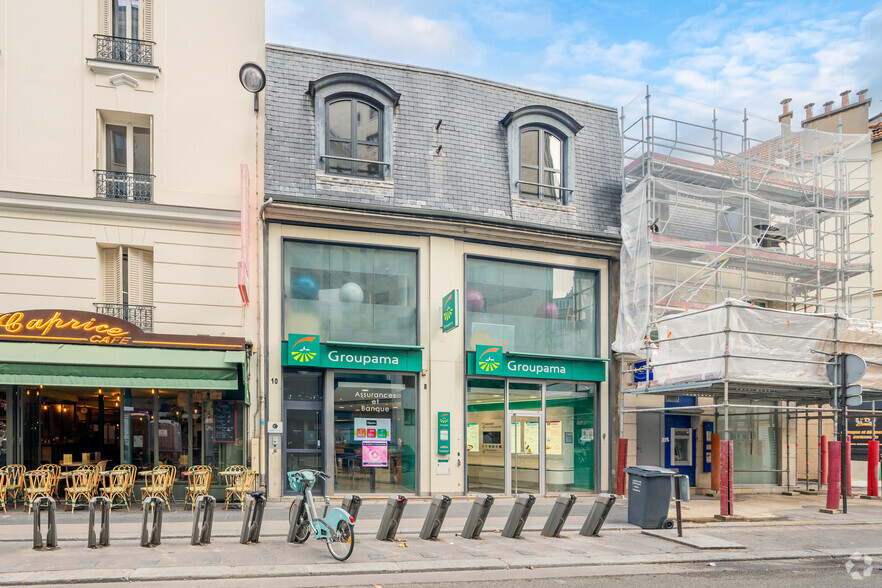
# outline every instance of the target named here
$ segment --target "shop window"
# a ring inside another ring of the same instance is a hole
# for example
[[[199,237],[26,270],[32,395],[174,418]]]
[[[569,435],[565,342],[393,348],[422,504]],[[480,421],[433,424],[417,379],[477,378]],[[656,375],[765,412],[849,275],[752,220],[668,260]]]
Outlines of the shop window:
[[[597,357],[597,272],[468,257],[466,261],[466,328],[468,349],[474,350],[476,345],[502,345],[506,351],[586,357]]]
[[[527,200],[536,200],[566,205],[573,201],[575,181],[575,136],[583,128],[571,116],[554,108],[538,105],[525,107],[508,113],[500,122],[507,130],[511,194]]]
[[[334,409],[335,493],[375,493],[416,492],[416,470],[417,430],[416,376],[381,373],[339,373],[334,377]]]
[[[134,323],[146,332],[153,332],[153,254],[151,250],[121,246],[101,249],[103,272],[103,301],[96,304],[96,312],[125,320]]]
[[[595,452],[594,386],[585,384],[549,383],[546,387],[546,411],[545,415],[546,447],[546,493],[589,492],[594,490]]]
[[[327,341],[411,345],[417,344],[417,253],[412,251],[287,240],[284,246],[283,284],[285,306],[284,323],[285,333],[318,334],[323,342]]]
[[[350,176],[362,179],[388,180],[393,176],[393,117],[400,95],[381,81],[364,75],[352,73],[339,73],[329,75],[309,83],[308,93],[315,107],[316,134],[316,168],[332,175]]]

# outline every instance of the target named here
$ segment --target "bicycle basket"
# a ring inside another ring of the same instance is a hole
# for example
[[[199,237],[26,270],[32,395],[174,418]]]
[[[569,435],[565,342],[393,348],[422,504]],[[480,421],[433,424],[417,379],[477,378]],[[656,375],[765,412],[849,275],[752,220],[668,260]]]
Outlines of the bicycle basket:
[[[287,474],[288,478],[288,482],[291,489],[295,492],[301,492],[303,489],[303,479],[295,474],[299,472],[293,471]]]

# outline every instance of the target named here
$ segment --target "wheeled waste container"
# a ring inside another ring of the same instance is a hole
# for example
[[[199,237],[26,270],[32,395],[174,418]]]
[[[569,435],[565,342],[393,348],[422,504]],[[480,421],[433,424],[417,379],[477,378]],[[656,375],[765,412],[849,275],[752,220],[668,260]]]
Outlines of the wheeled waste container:
[[[677,473],[669,469],[653,466],[638,466],[625,467],[625,472],[629,475],[628,492],[628,522],[646,529],[673,528],[673,522],[668,517],[669,507],[671,498],[672,478]]]

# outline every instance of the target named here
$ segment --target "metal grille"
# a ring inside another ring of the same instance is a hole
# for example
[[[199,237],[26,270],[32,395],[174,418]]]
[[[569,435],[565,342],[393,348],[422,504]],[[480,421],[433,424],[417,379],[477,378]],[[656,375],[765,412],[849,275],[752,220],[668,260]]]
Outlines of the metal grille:
[[[152,65],[153,49],[154,42],[128,38],[99,35],[95,35],[97,42],[97,58],[103,60],[130,63],[141,65]]]
[[[146,305],[112,304],[108,303],[96,303],[96,312],[102,314],[127,321],[133,323],[146,332],[153,332],[153,319],[154,307]]]
[[[148,202],[152,201],[153,183],[153,175],[101,170],[96,170],[96,196],[105,198]]]

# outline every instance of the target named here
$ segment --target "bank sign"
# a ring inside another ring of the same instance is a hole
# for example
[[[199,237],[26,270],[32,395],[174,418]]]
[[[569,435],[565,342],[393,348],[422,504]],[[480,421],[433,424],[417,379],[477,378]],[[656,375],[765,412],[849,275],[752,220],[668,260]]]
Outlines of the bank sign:
[[[468,353],[468,374],[508,377],[538,378],[552,380],[585,381],[601,382],[606,380],[606,360],[587,358],[559,358],[547,356],[530,356],[505,353],[502,346],[477,345],[475,353]]]
[[[304,334],[289,334],[288,340],[284,345],[283,365],[288,366],[389,371],[418,372],[422,370],[422,355],[419,349],[386,348],[367,345],[348,345],[322,344],[318,335]]]

